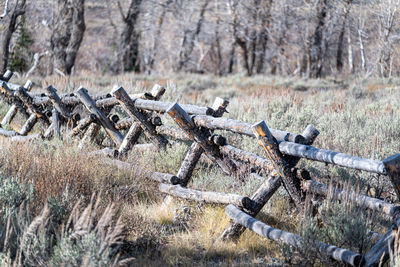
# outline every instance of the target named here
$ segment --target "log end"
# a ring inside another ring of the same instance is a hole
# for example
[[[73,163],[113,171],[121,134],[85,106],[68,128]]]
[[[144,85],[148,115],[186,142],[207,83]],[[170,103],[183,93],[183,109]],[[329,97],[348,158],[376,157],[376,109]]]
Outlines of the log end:
[[[306,142],[302,144],[306,144],[309,145],[313,143],[316,138],[320,133],[313,125],[308,125],[304,131],[303,130],[302,136],[305,138]]]

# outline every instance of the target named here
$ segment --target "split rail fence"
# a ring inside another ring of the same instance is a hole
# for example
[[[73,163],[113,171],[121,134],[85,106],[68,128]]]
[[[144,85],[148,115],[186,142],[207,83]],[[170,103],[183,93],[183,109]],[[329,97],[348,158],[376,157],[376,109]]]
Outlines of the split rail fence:
[[[221,241],[236,240],[247,228],[264,237],[296,247],[301,246],[302,240],[301,236],[274,228],[256,219],[256,216],[282,184],[298,208],[303,208],[307,192],[324,197],[333,191],[328,186],[312,180],[306,170],[299,170],[295,168],[301,158],[379,174],[388,176],[400,200],[400,153],[381,161],[366,159],[337,152],[318,148],[311,146],[319,134],[317,129],[310,125],[301,134],[297,134],[269,128],[264,121],[252,125],[248,123],[223,117],[229,102],[217,97],[212,107],[204,107],[159,101],[165,92],[163,87],[155,85],[151,92],[130,95],[121,87],[116,87],[108,94],[91,96],[85,88],[79,88],[76,92],[59,95],[54,87],[50,86],[46,88],[44,93],[31,91],[33,83],[29,81],[23,86],[10,83],[12,72],[8,70],[0,82],[1,91],[0,98],[11,106],[1,123],[0,135],[8,137],[10,141],[26,141],[40,139],[49,139],[55,136],[61,137],[62,132],[70,138],[80,138],[79,146],[83,147],[85,143],[93,141],[102,127],[112,140],[115,146],[95,152],[109,156],[105,159],[119,168],[131,169],[131,165],[123,160],[129,151],[137,149],[164,149],[171,144],[168,138],[192,142],[177,175],[157,172],[147,173],[146,178],[159,182],[159,190],[163,193],[188,200],[227,205],[226,213],[232,221],[221,235]],[[195,166],[203,155],[218,166],[224,174],[237,178],[240,165],[244,164],[258,171],[258,178],[265,180],[251,196],[197,190],[188,188]],[[389,229],[363,258],[359,253],[320,242],[315,244],[317,250],[323,255],[340,262],[354,266],[375,266],[389,258],[389,250],[393,244],[396,231]],[[400,226],[400,206],[351,191],[350,196],[358,205],[391,217],[396,228]],[[226,138],[213,132],[217,129],[255,138],[264,151],[266,156],[259,156],[228,144]],[[18,111],[27,119],[20,131],[4,129],[14,118]],[[130,116],[121,119],[111,111],[119,104]],[[339,199],[345,199],[349,193],[336,188],[332,193]],[[37,122],[47,129],[44,133],[30,133]],[[161,116],[170,116],[177,126],[163,125]],[[81,104],[87,109],[87,116],[83,116],[73,110]],[[147,144],[138,144],[138,139],[143,133],[151,143]]]

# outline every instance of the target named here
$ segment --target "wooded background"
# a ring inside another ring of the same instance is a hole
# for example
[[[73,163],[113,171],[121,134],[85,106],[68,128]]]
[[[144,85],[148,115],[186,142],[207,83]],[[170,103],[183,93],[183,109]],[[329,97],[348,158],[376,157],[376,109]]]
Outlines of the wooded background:
[[[197,1],[183,0],[130,0],[123,1],[101,0],[55,0],[51,1],[1,0],[0,4],[1,12],[1,74],[9,67],[25,77],[33,74],[46,76],[55,73],[62,75],[85,71],[92,73],[118,73],[130,71],[150,73],[184,72],[207,73],[222,75],[242,72],[249,76],[259,74],[316,78],[340,74],[389,77],[398,75],[400,70],[398,45],[399,41],[399,0],[247,0],[201,0]]]

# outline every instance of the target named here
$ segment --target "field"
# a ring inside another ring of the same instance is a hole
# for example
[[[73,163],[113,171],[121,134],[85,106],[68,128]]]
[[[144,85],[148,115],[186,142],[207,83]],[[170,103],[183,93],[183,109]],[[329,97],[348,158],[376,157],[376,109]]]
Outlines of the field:
[[[143,179],[142,169],[176,174],[190,144],[178,143],[164,151],[131,152],[126,160],[136,166],[131,172],[118,170],[104,163],[103,158],[88,157],[86,152],[101,149],[94,143],[80,151],[74,141],[67,138],[43,142],[11,143],[2,137],[0,156],[1,171],[0,184],[0,241],[0,265],[10,264],[13,259],[25,259],[27,265],[65,264],[69,266],[91,264],[95,266],[126,264],[147,266],[176,265],[220,266],[237,265],[275,266],[300,264],[305,265],[332,265],[330,260],[310,257],[314,252],[309,249],[296,250],[267,240],[247,230],[237,243],[223,243],[217,239],[229,222],[223,206],[199,204],[166,197],[157,191],[156,184]],[[216,96],[230,100],[227,117],[251,123],[263,120],[272,128],[301,133],[310,123],[321,132],[313,146],[367,158],[382,160],[400,151],[400,90],[400,78],[385,79],[348,77],[314,80],[261,76],[247,77],[240,75],[222,77],[189,74],[162,76],[134,74],[130,73],[118,76],[97,76],[83,73],[69,78],[53,77],[31,79],[37,84],[33,92],[52,84],[60,93],[75,91],[82,85],[92,93],[109,92],[116,83],[131,93],[147,91],[156,83],[166,87],[165,101],[211,106]],[[272,226],[306,236],[317,236],[320,240],[364,254],[376,239],[370,232],[384,234],[391,222],[373,213],[362,214],[350,203],[341,203],[330,209],[330,201],[324,202],[317,217],[296,213],[283,188],[265,206],[258,218]],[[350,185],[363,194],[395,202],[396,196],[387,177],[304,160],[298,165],[309,170],[313,179],[328,184]],[[249,175],[244,181],[223,175],[215,166],[204,160],[196,167],[190,188],[248,195],[263,182]],[[254,139],[223,133],[230,143],[263,156],[263,151]],[[19,116],[11,125],[13,129],[19,129],[24,121]],[[2,103],[0,113],[3,117],[9,107]],[[79,243],[73,238],[74,234],[85,236]],[[330,216],[325,216],[324,211],[329,211]],[[16,79],[13,83],[24,84]]]

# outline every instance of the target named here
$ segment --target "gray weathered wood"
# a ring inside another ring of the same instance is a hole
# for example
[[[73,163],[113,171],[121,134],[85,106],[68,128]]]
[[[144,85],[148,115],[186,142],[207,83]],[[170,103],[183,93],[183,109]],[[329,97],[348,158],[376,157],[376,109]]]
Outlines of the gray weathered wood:
[[[196,190],[183,187],[180,185],[173,185],[161,183],[158,188],[160,192],[161,192],[181,198],[199,202],[213,203],[218,204],[232,204],[236,205],[240,207],[247,207],[252,205],[251,200],[247,197],[242,196],[234,194]]]
[[[180,184],[183,186],[186,186],[190,180],[196,165],[204,151],[200,144],[196,142],[193,142],[182,163],[177,175],[180,180]],[[224,113],[229,103],[229,101],[218,97],[214,102],[212,107],[214,111],[213,116],[217,117],[221,117]]]
[[[365,262],[363,265],[364,267],[381,266],[381,262],[383,265],[389,258],[389,246],[392,250],[393,249],[395,237],[396,237],[398,229],[400,226],[400,217],[395,220],[394,230],[393,228],[389,229],[381,239],[365,254]]]
[[[155,127],[152,123],[148,121],[149,116],[139,111],[135,106],[135,101],[133,101],[122,87],[117,87],[113,89],[112,93],[125,108],[130,116],[139,124],[143,130],[144,134],[154,143],[159,147],[165,149],[168,142],[164,136],[158,134]]]
[[[196,115],[192,117],[194,122],[197,126],[205,127],[212,130],[224,130],[233,132],[252,137],[256,137],[253,132],[251,128],[251,124],[227,118],[214,118],[210,116]],[[298,143],[304,143],[305,141],[304,137],[298,134],[294,134],[289,132],[279,130],[271,129],[269,130],[277,140],[293,142]]]
[[[93,114],[88,114],[90,115],[84,118],[79,121],[77,126],[73,128],[69,134],[69,137],[73,137],[79,134],[85,130],[91,123],[96,121],[96,116]]]
[[[93,142],[93,141],[101,127],[100,126],[99,124],[95,123],[91,123],[84,135],[80,142],[78,146],[79,149],[83,149],[87,144]]]
[[[10,142],[23,142],[32,141],[36,140],[41,139],[41,135],[39,134],[30,134],[32,135],[23,136],[19,136],[21,135],[14,136],[9,139]]]
[[[18,133],[12,130],[6,130],[0,127],[0,135],[7,137],[12,137],[18,135]]]
[[[60,127],[59,114],[58,116],[59,112],[56,110],[58,109],[53,108],[52,113],[52,123],[54,131],[54,135],[58,137],[58,138],[62,138],[61,133]]]
[[[337,199],[341,200],[345,200],[354,201],[358,205],[369,209],[375,211],[394,217],[396,215],[400,214],[400,206],[398,206],[391,204],[379,199],[373,198],[363,195],[358,194],[353,191],[345,191],[332,187],[323,184],[312,180],[306,180],[302,182],[302,186],[303,190],[316,194],[326,196],[330,195]]]
[[[8,82],[12,77],[14,73],[10,70],[6,70],[6,71],[2,77],[1,80]]]
[[[175,175],[157,172],[149,172],[145,170],[141,170],[139,166],[135,165],[119,160],[115,159],[106,158],[105,157],[104,162],[114,166],[120,169],[122,169],[128,171],[134,171],[140,173],[142,173],[145,177],[146,178],[152,180],[156,182],[161,183],[177,184],[178,179]]]
[[[142,128],[141,127],[138,123],[134,123],[126,134],[118,150],[120,156],[121,155],[126,155],[132,148],[139,138],[142,132]]]
[[[121,133],[117,130],[115,128],[113,124],[106,116],[102,110],[97,107],[95,102],[89,95],[86,89],[82,87],[76,92],[76,94],[81,101],[90,112],[95,115],[97,120],[101,123],[105,130],[111,138],[115,143],[118,146],[122,143],[123,139],[123,137]]]
[[[295,202],[296,206],[301,207],[304,199],[304,195],[300,189],[300,182],[296,175],[292,172],[290,167],[285,160],[283,154],[279,150],[279,145],[276,139],[272,135],[264,121],[260,122],[252,126],[253,131],[256,136],[261,146],[262,146],[267,157],[269,159],[275,170],[281,178],[289,195]]]
[[[26,107],[28,107],[31,112],[37,115],[37,116],[44,124],[44,125],[48,127],[50,124],[50,122],[43,109],[33,104],[33,100],[31,96],[30,97],[28,93],[23,87],[19,87],[16,91],[16,96],[19,97]]]
[[[70,120],[71,116],[70,112],[61,100],[61,99],[57,93],[55,88],[51,85],[46,88],[47,95],[53,104],[54,108],[65,118]]]
[[[1,122],[1,125],[4,126],[10,124],[14,118],[18,111],[18,109],[17,105],[13,104],[8,111]],[[33,82],[29,80],[25,83],[24,88],[29,92],[33,86]]]
[[[395,191],[397,195],[398,200],[400,200],[400,154],[395,154],[386,159],[382,162],[389,177],[391,181]]]
[[[236,165],[229,159],[223,157],[219,150],[218,146],[208,141],[206,137],[194,124],[188,114],[176,103],[175,103],[168,108],[167,112],[171,117],[191,139],[197,142],[204,149],[205,153],[209,159],[218,164],[225,173],[229,175],[236,171]]]
[[[254,154],[253,154],[227,145],[221,148],[224,150],[236,159],[253,164],[261,167],[264,174],[268,175],[268,177],[265,181],[250,198],[255,204],[253,208],[247,211],[250,216],[255,217],[269,200],[272,196],[279,188],[281,184],[281,177],[274,171],[274,167],[269,160],[260,157]],[[231,221],[228,227],[223,232],[220,237],[221,240],[228,240],[237,241],[246,228],[239,224]],[[312,125],[308,125],[302,134],[308,144],[312,144],[315,140],[319,133]],[[292,168],[299,162],[299,158],[289,158],[289,167]]]
[[[26,136],[32,129],[36,123],[37,123],[38,119],[37,115],[33,113],[30,116],[23,126],[22,126],[21,130],[19,134],[23,136]]]
[[[281,142],[279,145],[279,149],[283,154],[290,155],[332,164],[336,165],[350,168],[354,169],[363,170],[380,174],[386,175],[386,171],[383,163],[379,161],[352,156],[346,154],[328,150],[320,149],[313,147],[308,145],[296,144],[289,142]]]
[[[139,122],[134,122],[136,123],[132,124],[129,130],[125,136],[123,141],[121,145],[118,150],[120,156],[126,155],[128,151],[132,148],[139,138],[142,132],[142,127],[141,127]],[[161,86],[156,84],[153,88],[151,92],[151,95],[154,100],[158,101],[166,91],[166,89],[165,88]],[[144,114],[144,116],[147,117],[147,121],[154,126],[156,126],[154,121],[149,121],[149,118],[151,118],[152,113]],[[157,131],[157,135],[161,135],[158,133]]]
[[[296,248],[301,248],[303,243],[301,236],[291,233],[274,228],[266,224],[261,222],[242,211],[233,205],[228,205],[225,210],[226,213],[231,219],[240,224],[260,235],[271,240],[278,241],[288,245],[294,246]],[[354,252],[321,242],[315,242],[315,245],[318,252],[335,260],[344,263],[348,264],[352,266],[359,266],[362,262],[362,256],[359,254]]]

